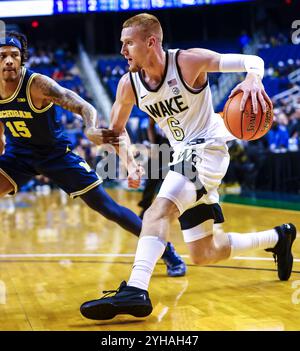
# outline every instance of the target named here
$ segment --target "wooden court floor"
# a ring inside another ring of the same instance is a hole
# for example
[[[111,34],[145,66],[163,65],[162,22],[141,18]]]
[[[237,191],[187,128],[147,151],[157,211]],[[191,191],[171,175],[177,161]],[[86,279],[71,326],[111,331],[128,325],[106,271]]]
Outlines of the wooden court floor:
[[[299,234],[294,246],[295,261],[292,276],[288,282],[278,281],[274,262],[270,254],[263,251],[250,252],[243,256],[209,266],[199,267],[192,265],[187,255],[188,271],[186,277],[170,278],[166,276],[166,268],[161,260],[156,267],[150,286],[150,294],[154,309],[148,318],[139,319],[128,316],[121,316],[109,321],[94,321],[83,318],[78,310],[82,302],[102,296],[102,290],[116,289],[122,280],[128,279],[137,242],[135,237],[87,208],[79,199],[71,200],[57,192],[49,195],[20,194],[13,200],[7,198],[0,200],[0,331],[59,331],[63,330],[96,331],[127,330],[142,331],[169,331],[266,330],[300,330],[300,245]],[[286,222],[292,222],[300,228],[300,212],[227,204],[222,205],[227,222],[223,224],[224,231],[247,232],[264,230]],[[111,190],[110,193],[116,201],[138,212],[137,203],[142,193]],[[187,251],[177,224],[172,225],[172,239],[179,253],[185,256]]]

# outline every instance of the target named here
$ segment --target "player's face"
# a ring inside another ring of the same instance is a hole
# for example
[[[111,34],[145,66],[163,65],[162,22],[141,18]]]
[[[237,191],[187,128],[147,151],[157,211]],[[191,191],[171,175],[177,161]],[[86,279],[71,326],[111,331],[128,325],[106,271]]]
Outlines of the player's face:
[[[19,49],[15,47],[11,46],[2,46],[4,47],[0,47],[0,76],[1,80],[3,80],[7,82],[12,82],[18,79],[21,65],[21,53]]]
[[[122,44],[121,53],[125,58],[128,62],[130,72],[136,72],[142,69],[143,63],[147,57],[148,51],[147,42],[144,37],[140,32],[138,27],[129,27],[123,29],[121,35],[121,40]]]

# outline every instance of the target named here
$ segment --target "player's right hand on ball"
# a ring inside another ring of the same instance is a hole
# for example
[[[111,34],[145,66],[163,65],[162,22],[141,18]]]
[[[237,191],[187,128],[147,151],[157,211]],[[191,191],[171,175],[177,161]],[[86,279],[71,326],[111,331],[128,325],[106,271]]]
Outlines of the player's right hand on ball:
[[[124,137],[121,137],[115,132],[113,130],[101,128],[89,127],[85,132],[88,139],[92,142],[97,145],[108,144],[119,144],[121,140]]]
[[[268,96],[265,90],[260,78],[259,78],[254,74],[250,74],[248,73],[244,81],[238,84],[231,92],[229,98],[231,98],[239,92],[243,92],[243,96],[241,100],[240,111],[244,111],[247,99],[250,97],[251,99],[254,113],[257,114],[258,112],[258,101],[262,108],[263,113],[267,112],[266,100],[271,108],[272,106],[272,101]]]

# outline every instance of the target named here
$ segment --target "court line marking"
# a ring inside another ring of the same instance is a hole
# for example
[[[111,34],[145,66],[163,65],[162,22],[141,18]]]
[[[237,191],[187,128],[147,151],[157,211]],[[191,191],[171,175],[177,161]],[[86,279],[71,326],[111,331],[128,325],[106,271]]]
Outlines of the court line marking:
[[[276,272],[277,270],[276,268],[272,269],[268,268],[249,267],[239,266],[241,267],[236,266],[220,265],[206,265],[202,267],[210,268],[231,269],[246,270],[261,271],[265,271]],[[67,260],[35,260],[37,259],[30,260],[27,259],[23,260],[0,260],[1,263],[61,263],[64,261],[69,261]],[[110,261],[86,260],[82,260],[74,259],[76,260],[71,260],[71,262],[76,264],[81,263],[87,264],[88,263],[95,263],[100,264],[98,263],[107,264],[124,264],[129,265],[133,264],[131,262],[115,261]],[[186,263],[188,267],[198,267],[195,265]],[[294,270],[291,272],[296,273],[300,273],[300,271]],[[163,265],[163,263],[158,261],[157,265]]]
[[[82,254],[78,253],[42,253],[38,254],[0,254],[0,258],[33,258],[37,257],[41,258],[46,257],[44,258],[55,257],[135,257],[135,254],[118,254],[114,253],[96,254],[90,254],[86,253]],[[230,259],[238,260],[242,260],[263,261],[274,261],[274,258],[262,257],[235,256]],[[181,257],[185,258],[189,258],[189,256],[187,255],[181,255]],[[294,258],[294,262],[300,262],[300,259]]]

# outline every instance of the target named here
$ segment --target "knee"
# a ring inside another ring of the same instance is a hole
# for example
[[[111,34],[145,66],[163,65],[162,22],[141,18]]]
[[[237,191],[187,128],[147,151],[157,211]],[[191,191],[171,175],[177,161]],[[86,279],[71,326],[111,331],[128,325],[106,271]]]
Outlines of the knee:
[[[114,204],[104,203],[99,206],[93,208],[94,210],[103,216],[108,220],[113,221],[118,221],[121,216],[122,218],[123,208],[121,205],[116,206]]]
[[[150,207],[145,213],[143,218],[142,231],[141,235],[151,235],[155,233],[160,236],[164,240],[166,240],[169,230],[171,221],[177,217],[179,213],[177,209],[176,205],[169,200],[164,198],[157,198]]]
[[[154,212],[151,205],[145,212],[144,215],[143,220],[146,221],[151,221],[151,220],[155,215],[155,210]]]
[[[113,220],[119,217],[119,213],[122,212],[122,207],[117,204],[105,193],[99,188],[96,188],[81,196],[81,199],[93,210],[104,216],[105,218],[109,220]]]
[[[115,210],[108,207],[103,206],[103,208],[96,210],[99,213],[103,216],[108,220],[113,221],[117,220],[119,216],[117,211],[113,211]]]
[[[146,210],[144,214],[143,221],[143,223],[146,223],[153,224],[153,223],[162,219],[168,219],[168,215],[166,212],[157,210],[155,206],[152,206]]]

